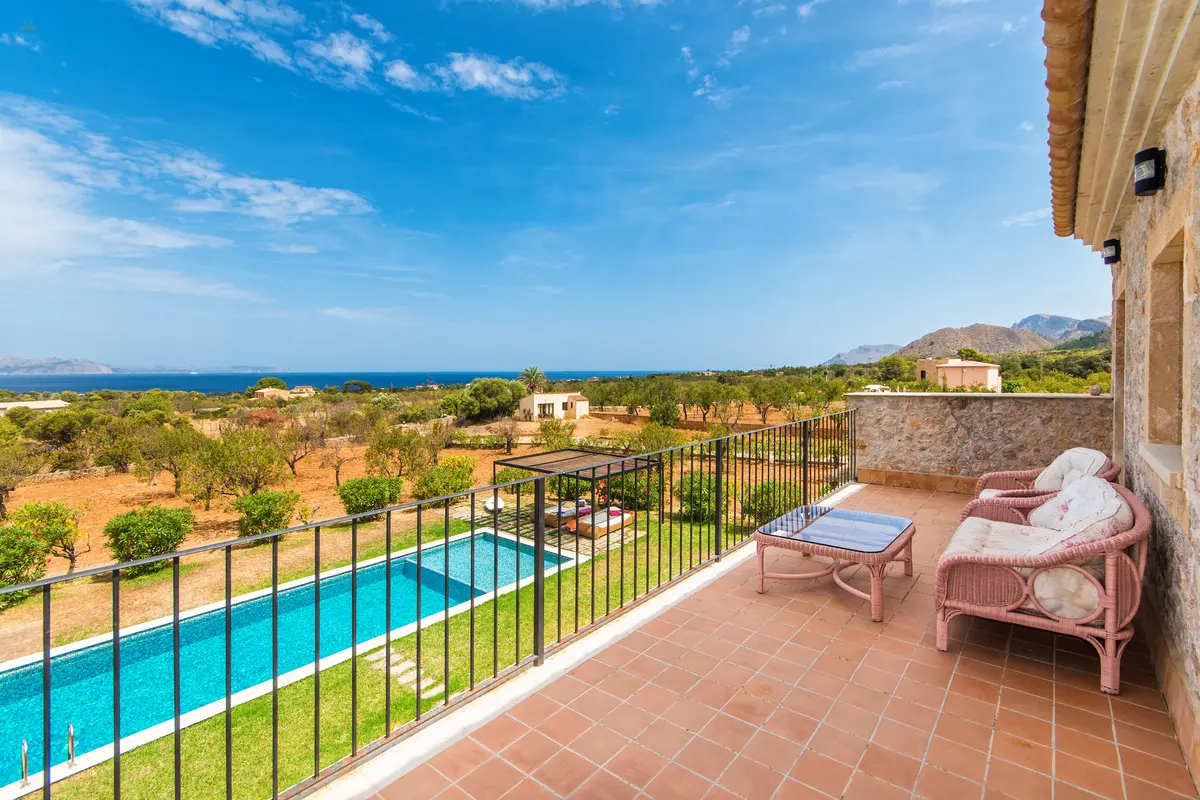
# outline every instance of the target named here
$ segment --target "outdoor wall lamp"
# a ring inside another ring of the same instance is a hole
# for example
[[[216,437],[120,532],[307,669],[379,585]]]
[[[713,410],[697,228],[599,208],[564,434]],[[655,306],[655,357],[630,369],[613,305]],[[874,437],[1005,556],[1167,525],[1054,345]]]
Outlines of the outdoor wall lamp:
[[[1149,148],[1138,152],[1135,156],[1134,162],[1135,195],[1140,196],[1152,196],[1165,186],[1166,156],[1165,150],[1157,148]]]
[[[1120,262],[1121,258],[1121,244],[1119,239],[1104,240],[1102,249],[1103,263],[1109,265]]]

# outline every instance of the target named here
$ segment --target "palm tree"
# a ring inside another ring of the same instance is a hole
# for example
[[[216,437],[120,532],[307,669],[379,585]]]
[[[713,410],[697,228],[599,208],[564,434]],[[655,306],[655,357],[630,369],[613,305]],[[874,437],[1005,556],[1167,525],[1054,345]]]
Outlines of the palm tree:
[[[522,370],[519,376],[518,380],[530,393],[535,392],[542,388],[547,382],[546,376],[537,366],[529,366]]]

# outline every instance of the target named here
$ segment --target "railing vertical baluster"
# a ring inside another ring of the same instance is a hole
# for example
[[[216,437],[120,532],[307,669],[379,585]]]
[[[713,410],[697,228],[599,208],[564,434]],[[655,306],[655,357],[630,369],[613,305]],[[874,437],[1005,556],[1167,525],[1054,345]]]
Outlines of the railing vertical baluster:
[[[475,614],[476,568],[476,493],[472,492],[470,500],[470,585],[469,656],[469,687],[472,691],[475,686],[475,650],[476,644],[475,629],[476,625]]]
[[[688,513],[688,571],[692,568],[694,560],[695,536],[696,532],[695,503],[690,506]],[[689,484],[697,478],[695,464],[696,448],[689,448],[688,455],[688,473],[687,478]],[[701,560],[703,560],[703,555],[701,551]],[[703,476],[699,475],[700,479],[703,480]],[[703,458],[700,463],[703,465]]]
[[[674,575],[673,522],[674,516],[674,505],[675,501],[674,492],[674,466],[675,460],[672,456],[668,468],[668,496],[669,502],[667,512],[667,519],[668,533],[667,537],[668,549],[668,580],[672,579]],[[661,538],[661,523],[660,525],[660,540]]]
[[[422,517],[423,506],[419,503],[416,510],[416,620],[415,643],[416,676],[415,690],[416,694],[415,707],[415,718],[418,723],[422,715],[422,702],[421,698],[422,686],[422,608],[423,582],[422,556],[423,546]]]
[[[43,729],[42,753],[43,759],[43,783],[42,792],[44,800],[48,800],[51,796],[51,644],[51,585],[44,585],[42,595],[42,655]]]
[[[596,589],[595,585],[596,577],[596,527],[594,523],[598,520],[598,514],[596,490],[596,469],[593,467],[590,473],[591,477],[590,483],[591,489],[591,521],[590,551],[591,555],[590,560],[591,575],[590,592],[590,619],[593,624],[596,618]],[[606,563],[605,567],[606,585],[609,567],[606,552]]]
[[[667,477],[662,467],[661,455],[658,465],[658,481],[659,485],[658,490],[659,495],[658,500],[658,519],[657,542],[657,586],[661,586],[662,580],[662,529],[664,522],[664,506],[666,498],[666,489],[664,482]],[[667,456],[673,458],[673,452]]]
[[[450,504],[448,500],[444,508],[444,534],[443,539],[444,573],[443,581],[444,595],[443,632],[444,684],[443,704],[448,704],[450,699],[450,620],[449,616],[450,600]]]
[[[557,563],[556,580],[557,584],[556,599],[557,620],[556,625],[556,642],[561,642],[563,634],[562,615],[563,610],[562,605],[562,552],[563,518],[561,506],[562,500],[559,496],[560,513],[556,515],[556,543]],[[538,569],[544,569],[544,562],[539,562]]]
[[[121,664],[120,659],[120,577],[121,571],[119,567],[113,571],[112,585],[112,618],[113,706],[113,794],[114,800],[119,800],[121,793],[121,757],[120,748],[121,732],[120,679]]]
[[[802,505],[806,506],[809,505],[809,436],[810,420],[804,420],[802,424],[802,437],[801,450],[802,472]]]
[[[391,701],[392,609],[392,511],[387,511],[385,518],[385,552],[384,561],[385,583],[385,650],[384,659],[385,711],[385,737],[390,736],[392,728],[391,721]]]
[[[357,602],[358,598],[357,565],[358,520],[354,518],[351,522],[351,617],[350,622],[351,646],[351,756],[357,755],[358,747],[358,672],[357,649]],[[418,578],[418,588],[420,583]]]
[[[321,658],[321,551],[320,547],[321,537],[321,527],[317,526],[314,531],[314,689],[313,693],[314,703],[314,725],[313,776],[316,777],[320,771],[321,716],[320,711],[321,694],[320,690],[321,674],[320,662]]]
[[[520,566],[521,542],[520,532],[521,522],[521,494],[524,484],[518,484],[515,506],[516,514],[515,578],[516,583],[515,596],[515,658],[514,665],[519,664],[521,648],[520,640],[521,636],[521,621],[520,604],[521,594],[520,590],[521,572]]]
[[[493,545],[493,571],[492,575],[493,589],[493,677],[498,676],[499,666],[498,618],[500,575],[498,554],[499,550],[499,505],[498,490],[493,487],[493,509],[492,513],[493,519],[492,531]]]
[[[174,728],[173,732],[174,760],[174,797],[178,800],[182,797],[181,697],[180,654],[180,560],[176,555],[172,560],[172,637],[173,659],[173,702]]]
[[[574,578],[574,596],[573,612],[574,620],[573,629],[575,633],[578,633],[580,612],[579,603],[580,579],[580,572],[578,568],[579,556],[579,545],[580,533],[578,529],[578,517],[576,517],[576,527],[574,539],[574,568],[573,572]],[[580,476],[580,473],[576,473],[576,488],[578,488]],[[560,557],[559,570],[561,574],[562,569],[561,558]]]
[[[637,482],[640,476],[638,457],[634,456],[633,463],[633,482],[632,495],[634,499],[633,506],[633,551],[632,562],[633,600],[637,600],[638,588],[638,538],[637,534],[638,514],[638,506],[642,503],[639,495]],[[624,502],[630,495],[626,479],[629,473],[622,473],[622,498]],[[626,538],[622,534],[622,541]]]
[[[546,478],[540,477],[535,480],[534,515],[534,583],[533,648],[536,665],[543,665],[545,658],[545,572],[544,568],[545,546]]]
[[[226,800],[233,800],[233,758],[232,735],[232,571],[232,546],[228,545],[224,548],[225,632],[224,674],[225,684],[225,714],[224,723],[225,745],[225,778]]]
[[[715,447],[716,460],[715,465],[715,501],[717,510],[722,507],[724,500],[724,491],[723,487],[724,475],[724,467],[725,439],[717,439]],[[720,512],[715,515],[715,521],[713,526],[718,560],[720,560],[723,542],[723,527]]]
[[[278,553],[279,536],[272,536],[271,541],[271,603],[272,625],[271,631],[272,677],[272,797],[277,799],[279,792],[279,631],[279,599],[278,588],[279,584]]]
[[[605,574],[606,581],[605,592],[605,617],[611,612],[611,567],[613,550],[610,538],[611,526],[606,523],[611,522],[611,517],[605,517],[605,540],[606,567]],[[606,466],[605,493],[611,501],[611,464]],[[624,525],[622,526],[620,534],[623,546]],[[623,560],[620,571],[623,583]]]

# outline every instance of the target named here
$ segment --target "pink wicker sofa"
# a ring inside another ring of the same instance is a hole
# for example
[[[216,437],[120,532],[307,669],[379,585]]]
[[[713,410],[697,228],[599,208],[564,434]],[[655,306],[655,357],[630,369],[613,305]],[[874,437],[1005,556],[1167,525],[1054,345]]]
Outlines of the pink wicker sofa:
[[[1064,488],[1071,480],[1080,475],[1094,475],[1108,481],[1115,481],[1120,473],[1120,466],[1112,463],[1103,453],[1086,448],[1073,448],[1061,453],[1047,468],[987,473],[978,479],[975,489],[975,498],[995,496],[1002,492],[1006,494],[1016,491],[1026,492],[1026,496],[1051,494]]]
[[[984,548],[984,552],[962,552],[953,539],[936,568],[937,649],[948,650],[948,624],[955,616],[966,614],[1083,638],[1094,646],[1101,657],[1101,690],[1114,694],[1120,693],[1120,660],[1134,630],[1132,623],[1139,606],[1147,558],[1147,538],[1151,529],[1151,515],[1137,496],[1120,485],[1109,484],[1127,505],[1133,524],[1105,538],[1039,555],[1009,555],[1000,548]],[[969,504],[955,539],[984,527],[973,519],[989,520],[1001,538],[1017,530],[1004,524],[1030,526],[1029,515],[1045,504],[1061,503],[1060,494],[976,499]],[[1073,586],[1073,600],[1086,596],[1088,602],[1047,603],[1045,590],[1052,581],[1064,581]],[[1026,527],[1027,532],[1047,531],[1043,528]],[[1059,613],[1045,607],[1053,604]]]

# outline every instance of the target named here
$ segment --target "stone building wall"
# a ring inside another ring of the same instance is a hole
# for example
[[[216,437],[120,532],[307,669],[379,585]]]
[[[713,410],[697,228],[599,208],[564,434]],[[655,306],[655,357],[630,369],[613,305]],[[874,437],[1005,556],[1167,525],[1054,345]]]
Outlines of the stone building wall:
[[[1146,586],[1171,663],[1158,659],[1172,713],[1180,723],[1179,699],[1186,699],[1195,719],[1200,719],[1200,548],[1200,378],[1200,268],[1200,246],[1196,230],[1196,211],[1200,204],[1200,80],[1187,93],[1164,130],[1162,145],[1168,153],[1167,187],[1154,196],[1133,199],[1132,214],[1121,230],[1122,261],[1113,267],[1114,311],[1125,318],[1123,376],[1113,375],[1122,392],[1117,430],[1123,446],[1124,482],[1141,496],[1155,517]],[[1138,451],[1147,438],[1152,409],[1148,396],[1147,366],[1154,351],[1150,327],[1150,265],[1176,241],[1182,231],[1183,293],[1183,361],[1182,481],[1175,487],[1164,481]],[[1172,670],[1176,670],[1181,686],[1172,689]]]
[[[851,407],[855,409],[859,481],[971,493],[977,476],[993,471],[1044,467],[1064,450],[1078,445],[1112,453],[1112,398],[1108,396],[935,393],[905,393],[848,395]]]

